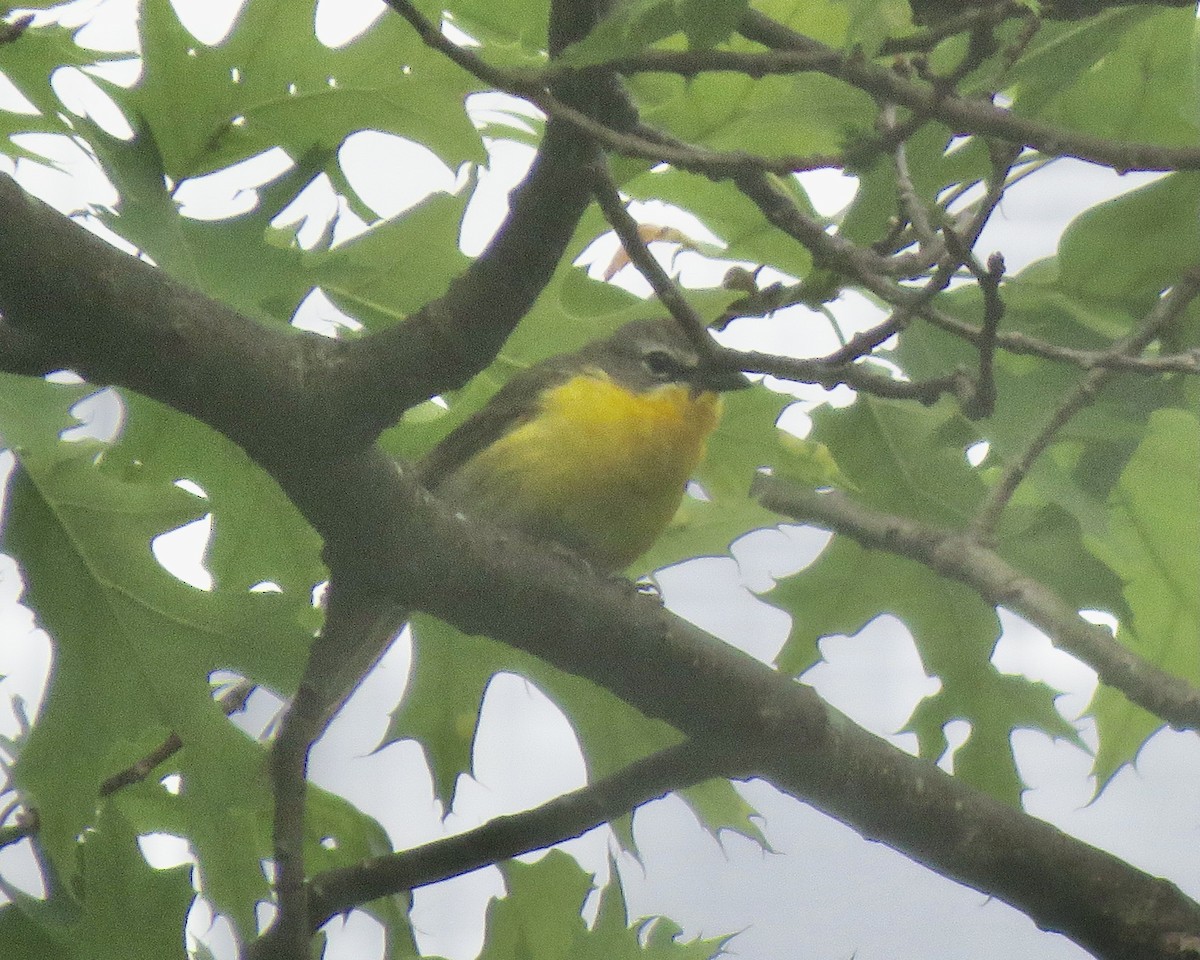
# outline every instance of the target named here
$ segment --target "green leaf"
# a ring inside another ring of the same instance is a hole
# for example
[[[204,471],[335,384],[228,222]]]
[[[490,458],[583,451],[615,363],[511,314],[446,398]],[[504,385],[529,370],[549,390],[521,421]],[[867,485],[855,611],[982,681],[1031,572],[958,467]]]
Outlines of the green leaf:
[[[1200,173],[1177,173],[1086,211],[1069,226],[1059,242],[1059,261],[1062,286],[1067,293],[1088,299],[1127,304],[1138,316],[1151,306],[1158,294],[1195,263],[1194,251],[1200,247]]]
[[[709,49],[729,39],[748,6],[750,0],[674,0],[679,19],[690,49]]]
[[[845,49],[858,48],[866,58],[876,56],[883,42],[891,36],[905,34],[913,29],[909,4],[903,0],[841,0],[851,14],[845,42]]]
[[[1111,11],[1097,19],[1091,18],[1058,33],[1058,43],[1048,39],[1023,58],[1017,75],[1023,79],[1013,108],[1064,128],[1110,138],[1181,146],[1195,143],[1197,132],[1193,78],[1195,58],[1194,10],[1158,10],[1149,15],[1143,11]]]
[[[81,928],[76,931],[80,956],[95,960],[138,960],[159,960],[178,951],[185,918],[195,894],[191,886],[189,866],[158,871],[148,866],[142,857],[128,823],[110,810],[101,816],[95,829],[88,834],[80,849],[84,912]]]
[[[219,908],[231,914],[244,932],[253,929],[253,905],[266,889],[252,837],[252,823],[266,801],[261,752],[227,721],[211,696],[208,676],[222,668],[253,677],[262,670],[277,686],[290,689],[312,629],[294,622],[278,595],[237,590],[198,591],[173,578],[153,559],[151,540],[204,514],[204,503],[165,480],[132,478],[105,465],[105,448],[92,442],[62,443],[54,427],[70,423],[69,407],[78,390],[5,376],[0,381],[0,430],[17,455],[20,469],[12,490],[3,546],[18,560],[27,584],[28,602],[55,643],[55,663],[47,699],[13,774],[24,801],[38,810],[41,840],[59,873],[73,874],[77,837],[94,820],[100,785],[107,777],[137,762],[173,730],[185,743],[184,787],[201,864],[220,863],[211,892]]]
[[[466,193],[458,196],[436,195],[422,202],[419,206],[377,226],[358,237],[329,251],[314,251],[306,256],[307,276],[323,290],[338,307],[373,330],[390,325],[444,292],[449,282],[465,268],[469,261],[458,249],[459,223],[467,202]]]
[[[1021,112],[1037,116],[1062,92],[1070,89],[1083,75],[1120,45],[1130,29],[1154,17],[1156,11],[1143,7],[1108,8],[1091,17],[1075,21],[1043,23],[1022,54],[1010,68],[1007,75],[1015,85],[1014,105]]]
[[[184,921],[195,895],[186,866],[165,870],[151,869],[142,856],[132,826],[114,810],[107,810],[79,845],[79,877],[75,887],[80,906],[60,903],[63,893],[59,892],[48,902],[38,900],[4,885],[12,903],[0,910],[0,948],[7,959],[40,958],[47,960],[155,960],[182,955]]]
[[[1071,514],[1084,532],[1096,533],[1105,527],[1105,501],[1123,466],[1141,439],[1148,410],[1185,403],[1186,384],[1180,378],[1126,377],[1106,389],[1056,433],[1048,451],[1037,460],[1019,488],[999,534],[1006,555],[1035,531],[1036,514],[1049,504]],[[1032,266],[1002,285],[1005,331],[1101,352],[1131,329],[1135,321],[1127,306],[1068,291],[1057,275],[1057,260],[1048,260]],[[1001,351],[995,359],[996,402],[994,416],[971,427],[969,443],[986,440],[991,449],[980,473],[983,477],[1026,450],[1033,430],[1042,427],[1085,373],[1075,365]],[[979,364],[973,348],[958,337],[924,324],[906,330],[892,356],[913,380],[939,376],[960,367],[971,369]],[[983,318],[983,299],[973,284],[942,296],[938,304],[949,313],[978,327]],[[1059,561],[1057,581],[1082,573],[1082,567]],[[1061,519],[1042,518],[1061,532]],[[1053,575],[1044,563],[1038,568]]]
[[[582,749],[589,781],[608,775],[634,761],[679,741],[680,735],[662,721],[649,719],[607,691],[582,678],[567,674],[528,654],[485,637],[465,635],[435,618],[416,616],[413,621],[414,647],[410,680],[402,703],[394,712],[383,744],[411,738],[422,744],[434,779],[435,794],[449,810],[459,775],[469,773],[480,708],[488,684],[497,673],[511,673],[529,679],[559,707],[571,722]],[[753,814],[727,780],[701,785],[693,800],[690,791],[683,792],[708,830],[730,829],[758,841],[763,835],[750,818]]]
[[[814,412],[811,440],[824,444],[844,475],[860,492],[860,499],[869,504],[916,519],[940,525],[957,525],[968,519],[983,495],[983,483],[964,458],[964,449],[975,437],[974,429],[949,402],[943,401],[931,407],[919,407],[910,403],[860,396],[853,405],[840,409],[824,406]]]
[[[139,395],[125,394],[126,418],[120,438],[105,451],[105,468],[141,482],[171,482],[187,478],[204,490],[204,506],[213,518],[212,538],[205,560],[219,591],[243,592],[264,583],[275,583],[282,592],[273,595],[278,612],[313,631],[319,626],[319,615],[312,605],[312,590],[328,577],[320,556],[321,540],[274,481],[237,446],[202,422]],[[295,646],[283,649],[256,649],[254,660],[244,664],[255,671],[255,678],[285,692],[295,676]]]
[[[697,817],[702,827],[716,837],[721,829],[730,829],[754,841],[767,852],[772,852],[766,837],[758,823],[759,814],[727,780],[717,778],[705,782],[681,792],[680,796]]]
[[[933,203],[950,187],[978,183],[990,173],[990,163],[984,143],[976,137],[965,143],[952,141],[952,132],[940,124],[928,123],[906,140],[906,151],[915,191],[931,211]],[[870,128],[859,126],[860,135],[852,143],[862,155],[849,171],[859,177],[859,188],[852,203],[841,217],[840,234],[859,244],[872,244],[887,235],[892,219],[899,214],[894,164],[886,161]]]
[[[774,424],[791,399],[756,386],[752,389],[725,395],[723,420],[708,442],[707,454],[697,473],[697,479],[704,492],[704,498],[686,497],[678,513],[653,547],[633,566],[636,572],[658,569],[691,557],[725,553],[733,541],[751,530],[774,525],[775,517],[749,496],[750,483],[758,469],[773,466],[789,457],[781,443],[783,435]]]
[[[4,136],[4,152],[19,154],[26,152],[6,139],[10,134],[32,132],[69,134],[71,129],[61,113],[63,106],[51,85],[52,76],[62,67],[79,67],[93,62],[95,57],[75,44],[74,31],[57,24],[29,27],[15,43],[6,45],[4,57],[0,59],[0,70],[39,113],[33,115],[0,109],[0,136]]]
[[[802,74],[794,76],[769,76],[756,80],[746,76],[704,73],[687,82],[679,78],[663,78],[655,104],[644,110],[647,121],[665,127],[681,139],[720,150],[741,150],[773,157],[788,155],[830,154],[840,152],[846,143],[871,131],[876,111],[873,99],[858,89],[821,74]]]
[[[1120,624],[1118,638],[1152,663],[1191,682],[1200,683],[1198,649],[1200,631],[1200,504],[1195,495],[1195,477],[1200,474],[1200,422],[1193,413],[1180,410],[1160,410],[1151,415],[1145,438],[1125,468],[1109,501],[1111,520],[1107,534],[1086,540],[1093,553],[1122,579],[1130,616]],[[1163,723],[1107,687],[1101,687],[1092,705],[1100,729],[1101,747],[1096,759],[1096,774],[1104,781],[1133,756],[1149,736]]]
[[[424,3],[426,16],[439,17],[445,7],[451,8],[452,22],[485,46],[490,51],[516,47],[530,55],[543,55],[548,46],[547,27],[549,20],[549,0],[519,0],[501,5],[487,0],[455,0],[452,4]]]
[[[1060,692],[1042,683],[1000,673],[989,664],[983,664],[973,684],[961,683],[945,684],[938,693],[919,702],[904,729],[917,735],[921,755],[937,760],[946,747],[944,727],[953,720],[966,720],[972,725],[967,741],[953,754],[954,775],[1013,805],[1019,806],[1024,785],[1015,769],[1012,747],[1012,733],[1018,729],[1035,729],[1057,739],[1065,740],[1081,750],[1088,750],[1072,724],[1065,720],[1054,705]],[[975,686],[986,689],[987,697],[978,696]]]
[[[793,617],[793,630],[776,662],[783,672],[798,676],[820,660],[818,640],[831,635],[854,636],[877,617],[891,613],[910,631],[925,669],[942,680],[943,692],[919,703],[906,728],[918,734],[921,756],[936,761],[945,749],[944,725],[955,718],[970,722],[972,735],[956,756],[956,774],[1010,804],[1019,804],[1022,785],[1013,759],[1010,734],[1018,727],[1036,728],[1058,737],[1075,738],[1074,732],[1053,707],[1054,690],[997,672],[989,661],[1000,632],[997,613],[966,586],[946,580],[919,563],[884,552],[865,550],[849,539],[838,535],[814,563],[796,576],[781,581],[767,598]]]
[[[60,932],[48,924],[40,923],[36,917],[36,911],[22,911],[23,901],[13,897],[13,901],[0,908],[0,953],[10,960],[69,960],[73,955]]]
[[[672,168],[647,172],[622,184],[622,190],[631,196],[645,200],[654,199],[678,206],[694,215],[726,245],[721,254],[722,258],[772,266],[794,277],[806,276],[811,266],[811,256],[806,249],[765,222],[758,208],[729,182],[714,180]],[[815,216],[808,198],[793,180],[788,186],[794,199],[806,214]]]
[[[332,49],[317,41],[312,28],[312,3],[295,0],[260,0],[243,8],[228,39],[213,48],[197,43],[178,22],[168,0],[144,0],[140,22],[146,71],[140,83],[126,98],[130,109],[146,122],[164,158],[165,172],[174,180],[213,171],[279,145],[295,159],[317,148],[334,151],[351,132],[373,128],[420,141],[455,166],[461,161],[485,159],[480,140],[461,107],[464,97],[474,89],[466,73],[426,46],[399,16],[381,17],[366,33],[340,49]]]
[[[508,892],[504,899],[493,902],[488,908],[485,942],[480,960],[638,960],[708,960],[720,954],[727,938],[685,942],[679,939],[679,928],[669,922],[644,921],[630,928],[625,913],[625,904],[615,869],[608,885],[602,889],[598,916],[594,927],[589,930],[580,913],[584,903],[593,889],[592,879],[564,852],[552,851],[532,865],[512,861],[502,867]]]
[[[782,444],[792,456],[788,458],[781,458],[773,474],[811,488],[842,487],[852,491],[856,489],[841,471],[828,448],[820,442],[784,435]]]
[[[385,742],[412,736],[424,745],[434,778],[437,795],[449,806],[458,775],[470,771],[470,753],[483,694],[493,675],[507,671],[530,679],[570,717],[581,743],[590,777],[601,777],[678,740],[680,736],[661,721],[649,720],[605,690],[581,678],[566,674],[530,655],[485,637],[464,635],[444,623],[427,617],[414,619],[415,640],[412,673],[404,701],[395,712]]]
[[[584,39],[568,47],[558,59],[564,64],[577,67],[591,66],[621,57],[633,55],[678,32],[683,28],[675,0],[629,0],[616,6],[589,33]]]
[[[844,0],[756,0],[754,8],[771,18],[800,33],[835,47],[843,47],[848,41],[852,6]]]

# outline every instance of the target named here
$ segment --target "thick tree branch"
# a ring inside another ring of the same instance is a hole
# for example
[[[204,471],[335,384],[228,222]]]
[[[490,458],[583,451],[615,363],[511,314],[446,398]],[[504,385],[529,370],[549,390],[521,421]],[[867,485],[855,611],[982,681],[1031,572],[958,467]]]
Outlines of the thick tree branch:
[[[535,550],[508,535],[471,527],[430,499],[381,457],[361,457],[305,484],[283,477],[282,481],[334,549],[331,566],[392,591],[397,602],[412,603],[468,632],[484,632],[602,685],[650,716],[665,720],[690,737],[733,739],[751,771],[764,775],[782,789],[945,874],[1001,898],[1104,958],[1158,956],[1169,938],[1182,932],[1200,937],[1200,908],[1170,886],[988,797],[865,732],[821,702],[815,694],[671,615],[623,581],[602,580],[562,556]],[[363,493],[346,503],[345,490]]]
[[[0,297],[7,329],[0,338],[0,366],[27,372],[55,365],[76,370],[95,383],[120,382],[210,423],[240,444],[262,450],[271,436],[274,458],[324,456],[367,445],[409,407],[437,393],[455,389],[488,364],[552,275],[590,198],[589,185],[577,172],[594,154],[589,141],[570,125],[551,121],[530,175],[514,195],[509,217],[487,249],[446,292],[407,321],[357,341],[342,342],[256,323],[179,285],[147,263],[134,261],[23,193],[9,177],[0,175]],[[569,77],[559,84],[574,106],[630,126],[637,116],[617,86],[592,78],[588,84]],[[563,44],[582,35],[578,25],[560,28]],[[171,302],[172,324],[160,323],[161,303]],[[252,412],[273,405],[276,413],[269,424]],[[129,358],[127,344],[135,344],[140,356]]]
[[[697,740],[733,741],[746,764],[791,794],[949,876],[1008,901],[1049,929],[1059,930],[1101,957],[1169,956],[1171,943],[1200,936],[1200,909],[1175,888],[992,799],[861,730],[805,688],[672,616],[631,587],[497,532],[480,529],[437,504],[380,452],[326,435],[321,459],[305,436],[312,423],[286,424],[296,410],[325,414],[303,405],[304,383],[275,369],[306,355],[251,324],[130,258],[104,250],[21,195],[8,179],[0,177],[0,306],[7,320],[51,341],[59,334],[81,370],[138,390],[195,415],[229,435],[267,468],[324,539],[334,578],[398,605],[424,609],[469,632],[485,632],[594,682]],[[519,238],[505,238],[498,255],[452,290],[438,308],[453,326],[465,305],[483,306],[489,282],[500,292],[514,277],[497,266],[520,249]],[[285,387],[286,406],[257,380],[275,377]],[[507,312],[538,287],[536,282],[504,302]],[[284,758],[292,783],[302,761],[295,752]],[[295,437],[299,449],[287,456],[280,430]],[[324,346],[302,348],[321,357]],[[233,395],[241,410],[226,409]]]
[[[308,886],[303,853],[307,784],[307,761],[312,746],[321,735],[331,717],[358,680],[372,665],[384,648],[384,641],[394,635],[391,605],[372,594],[362,594],[352,586],[344,586],[340,580],[332,580],[326,599],[326,620],[320,635],[313,643],[297,692],[284,714],[270,754],[270,769],[274,807],[272,832],[277,913],[270,929],[246,951],[246,960],[291,960],[308,956],[310,936]]]
[[[575,124],[552,117],[529,174],[513,194],[509,214],[490,244],[440,298],[427,305],[406,322],[348,346],[347,378],[376,388],[367,394],[364,412],[374,418],[376,432],[394,423],[409,405],[414,394],[432,395],[428,374],[420,372],[430,349],[438,359],[434,370],[451,358],[453,369],[474,374],[490,363],[519,320],[527,313],[553,274],[590,199],[589,184],[577,174],[596,155],[592,139]],[[568,111],[599,119],[600,125],[620,133],[637,123],[637,112],[618,79],[610,71],[597,69],[557,80],[545,92]],[[610,0],[557,0],[551,7],[549,30],[551,57],[584,36],[610,4]],[[389,0],[389,5],[412,24],[424,40],[469,70],[479,67],[478,58],[445,40],[439,29],[403,0]]]
[[[255,321],[172,280],[165,272],[125,254],[22,191],[10,177],[0,174],[0,294],[5,330],[0,340],[0,367],[35,372],[69,367],[96,384],[121,383],[206,422],[263,458],[323,458],[367,445],[408,406],[465,382],[490,359],[479,354],[469,363],[445,346],[433,323],[407,323],[351,344]],[[453,309],[431,310],[447,322],[459,316]]]
[[[848,536],[867,548],[884,550],[920,562],[944,576],[970,585],[987,603],[1013,610],[1045,633],[1057,647],[1075,656],[1096,671],[1102,682],[1121,691],[1127,698],[1157,716],[1176,729],[1200,731],[1200,691],[1186,681],[1153,665],[1117,641],[1107,629],[1087,621],[1050,589],[1010,565],[996,553],[962,532],[933,528],[856,503],[837,491],[821,493],[804,489],[775,477],[761,477],[755,483],[761,502],[770,509],[803,523],[810,523]]]
[[[589,199],[588,185],[573,173],[595,150],[575,129],[552,121],[532,170],[514,199],[511,213],[491,243],[440,299],[426,306],[406,323],[348,349],[347,366],[357,367],[361,384],[386,384],[395,354],[403,355],[413,334],[441,344],[441,353],[462,358],[458,365],[476,369],[490,361],[553,273]],[[271,771],[275,804],[273,832],[278,913],[271,928],[246,954],[254,960],[298,960],[309,953],[308,890],[303,855],[307,757],[331,716],[382,650],[391,634],[396,612],[382,592],[360,589],[356,577],[343,578],[335,567],[331,582],[325,626],[309,654],[301,684],[286,713],[271,753]],[[551,52],[585,34],[603,6],[590,0],[564,0],[555,4],[550,23]],[[624,124],[636,122],[636,114],[622,97],[597,95],[596,90],[620,94],[615,84],[582,85],[573,78],[560,84],[565,97],[613,113],[625,106]],[[381,427],[395,420],[408,404],[384,395],[375,397],[374,416]],[[405,3],[391,2],[429,42],[441,35]],[[412,372],[391,373],[392,384],[401,397],[411,388]],[[454,50],[443,50],[455,60]]]
[[[1183,933],[1200,936],[1200,909],[1169,886],[998,803],[862,731],[804,688],[665,612],[627,583],[597,578],[592,571],[494,532],[477,529],[433,501],[385,455],[373,449],[332,462],[293,458],[279,463],[272,442],[247,433],[247,451],[267,467],[324,539],[334,577],[442,617],[466,632],[485,632],[606,687],[648,715],[662,718],[693,738],[734,738],[750,763],[783,789],[950,876],[1005,899],[1041,922],[1106,957],[1158,955],[1166,937]],[[145,345],[128,329],[129,340],[100,357],[114,380],[141,383]],[[177,285],[163,277],[154,317],[170,326],[181,301]],[[252,378],[257,360],[228,356],[228,378]],[[67,276],[86,285],[91,262],[79,256]],[[272,427],[278,409],[269,402],[247,412]],[[79,249],[78,227],[55,234],[69,253]],[[25,235],[26,252],[45,250],[41,237]],[[10,310],[2,284],[0,277],[0,307]],[[168,356],[159,362],[169,368],[181,361]],[[156,398],[171,403],[173,389]],[[142,266],[126,257],[132,271]]]

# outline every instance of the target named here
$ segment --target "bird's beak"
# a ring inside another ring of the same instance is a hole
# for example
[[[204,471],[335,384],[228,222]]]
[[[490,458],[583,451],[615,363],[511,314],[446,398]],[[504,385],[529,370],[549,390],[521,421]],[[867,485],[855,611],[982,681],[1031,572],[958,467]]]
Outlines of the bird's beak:
[[[714,368],[699,369],[694,380],[693,394],[706,391],[726,392],[745,389],[751,386],[751,381],[741,372],[731,368]]]

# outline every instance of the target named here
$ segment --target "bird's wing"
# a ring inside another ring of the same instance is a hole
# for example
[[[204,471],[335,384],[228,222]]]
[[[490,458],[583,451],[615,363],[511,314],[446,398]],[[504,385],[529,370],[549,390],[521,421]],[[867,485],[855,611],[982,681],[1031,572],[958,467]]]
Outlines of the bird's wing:
[[[418,477],[427,489],[434,490],[467,461],[518,425],[530,420],[537,413],[541,395],[546,389],[564,381],[570,375],[552,363],[543,362],[521,372],[497,392],[486,405],[454,429],[433,448],[418,464]]]

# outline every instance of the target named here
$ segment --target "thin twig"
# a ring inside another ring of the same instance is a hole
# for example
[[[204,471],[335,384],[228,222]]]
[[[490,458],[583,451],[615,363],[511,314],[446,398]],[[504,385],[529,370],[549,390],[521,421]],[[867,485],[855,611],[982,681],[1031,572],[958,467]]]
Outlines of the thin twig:
[[[1021,153],[1020,148],[1009,144],[988,143],[991,165],[990,174],[986,181],[987,189],[983,198],[976,204],[962,235],[963,245],[972,250],[1010,185],[1009,176]]]
[[[967,48],[959,62],[949,74],[935,75],[930,72],[928,62],[923,56],[914,60],[919,69],[919,74],[931,83],[934,89],[949,93],[955,93],[955,86],[981,65],[989,57],[996,52],[997,44],[994,31],[997,22],[987,19],[981,19],[971,26],[968,36]]]
[[[803,382],[818,383],[828,389],[843,383],[877,396],[918,400],[926,405],[932,403],[947,392],[962,394],[961,374],[956,373],[927,381],[911,383],[872,373],[861,365],[846,361],[834,362],[827,358],[819,360],[801,360],[765,354],[740,352],[721,349],[708,336],[704,320],[692,307],[677,285],[662,268],[638,233],[637,224],[625,207],[607,169],[605,165],[593,173],[597,180],[596,197],[606,218],[613,227],[633,263],[647,280],[664,306],[678,320],[695,344],[712,359],[740,370],[763,373]]]
[[[705,321],[692,307],[677,285],[662,268],[638,233],[637,222],[629,215],[605,166],[594,172],[597,180],[596,196],[603,212],[624,246],[631,260],[651,285],[660,301],[682,326],[694,343],[712,360],[726,363],[730,368],[768,374],[802,382],[818,383],[828,389],[843,383],[874,395],[895,398],[916,399],[925,404],[932,403],[946,392],[961,392],[960,378],[957,374],[913,384],[872,373],[860,365],[844,362],[835,363],[828,360],[801,360],[766,354],[725,350],[716,345],[707,334]]]
[[[669,144],[626,131],[618,131],[564,102],[549,89],[549,83],[578,74],[575,69],[551,66],[542,71],[502,69],[491,65],[468,49],[453,43],[407,0],[386,0],[387,4],[409,22],[426,44],[442,53],[469,73],[499,89],[527,100],[549,116],[568,122],[606,148],[622,155],[670,164],[679,168],[717,176],[728,176],[741,169],[752,168],[784,174],[844,166],[844,158],[832,155],[786,156],[771,158],[742,151],[717,151],[679,141]]]
[[[814,69],[865,91],[881,101],[894,102],[924,116],[939,120],[957,134],[983,135],[1026,146],[1051,155],[1072,155],[1119,171],[1200,169],[1200,147],[1166,147],[1143,143],[1134,143],[1067,131],[1054,124],[1024,118],[984,100],[957,96],[931,85],[910,81],[857,55],[842,54],[751,9],[743,17],[738,27],[742,35],[771,49],[770,55],[717,50],[693,51],[649,51],[606,64],[619,72],[672,72],[687,76],[709,71],[735,71],[753,75]]]
[[[1016,355],[1032,356],[1089,370],[1104,368],[1131,373],[1200,375],[1200,350],[1195,349],[1177,353],[1148,357],[1114,356],[1106,350],[1089,350],[1062,346],[1016,331],[998,331],[995,336],[997,348]],[[718,322],[718,326],[742,316],[758,316],[798,305],[808,305],[809,295],[803,284],[784,285],[774,284],[731,304]],[[929,304],[919,310],[921,317],[941,329],[978,347],[986,335],[981,327],[964,321]]]
[[[835,351],[821,359],[825,364],[835,368],[849,363],[865,356],[904,328],[915,312],[916,304],[908,304],[897,308],[881,322],[854,335]]]
[[[1016,490],[1037,460],[1061,429],[1081,410],[1092,402],[1100,388],[1114,376],[1115,372],[1111,367],[1097,367],[1087,373],[1065,398],[1023,452],[1005,469],[972,523],[973,534],[982,538],[990,535]],[[1135,331],[1117,341],[1109,352],[1112,356],[1138,354],[1155,338],[1163,327],[1178,318],[1191,301],[1200,293],[1200,267],[1186,271],[1177,284],[1162,296]]]
[[[183,747],[182,739],[174,731],[156,748],[133,764],[108,778],[100,785],[99,792],[100,797],[107,797],[123,788],[145,780],[155,769]],[[217,698],[217,702],[227,717],[243,709],[254,689],[254,684],[244,680],[234,684]]]
[[[0,45],[11,43],[19,39],[30,26],[35,18],[35,14],[26,14],[9,23],[0,23]]]
[[[984,301],[984,314],[979,347],[979,370],[973,393],[963,406],[964,414],[972,420],[990,416],[994,410],[996,395],[996,385],[994,373],[994,361],[997,331],[1005,310],[999,289],[1005,270],[1004,258],[999,253],[995,253],[989,258],[986,271],[976,275]]]
[[[636,762],[605,778],[551,800],[535,809],[494,819],[477,828],[414,848],[317,875],[310,883],[310,927],[315,930],[338,913],[385,895],[400,893],[455,877],[494,863],[560,843],[628,813],[647,802],[718,776],[735,777],[748,775],[753,771],[752,759],[740,750],[720,748],[716,739],[702,743],[691,739]]]
[[[884,398],[914,400],[929,406],[946,394],[952,394],[960,398],[969,394],[972,385],[968,374],[958,371],[924,381],[905,381],[872,372],[868,365],[861,362],[832,365],[825,359],[807,359],[755,352],[730,351],[731,361],[743,372],[767,375],[795,382],[819,385],[828,390],[843,384],[861,392]]]
[[[693,308],[677,285],[660,265],[640,235],[637,222],[627,211],[605,161],[600,159],[592,171],[595,197],[606,219],[615,231],[632,263],[649,283],[661,303],[678,322],[690,340],[707,357],[713,357],[715,345],[707,332],[707,324],[697,311]]]
[[[919,244],[923,247],[935,247],[939,242],[936,233],[912,179],[907,157],[907,141],[901,138],[895,145],[892,157],[896,175],[897,193],[901,209],[911,226]],[[897,111],[894,105],[888,104],[883,109],[880,116],[880,121],[884,134],[894,131],[897,125]]]
[[[1018,332],[998,332],[995,337],[997,346],[1009,353],[1038,357],[1079,367],[1085,370],[1105,369],[1135,373],[1158,374],[1174,373],[1200,375],[1200,351],[1195,350],[1155,357],[1116,355],[1104,350],[1086,350],[1061,346]],[[971,343],[979,345],[986,335],[982,328],[961,320],[928,305],[921,312],[922,317],[934,325]]]
[[[1030,9],[1022,4],[1005,1],[988,6],[973,7],[945,18],[941,23],[922,32],[899,38],[887,38],[879,49],[879,56],[891,56],[903,53],[929,52],[944,40],[954,35],[972,30],[982,20],[994,26],[1014,17],[1026,17],[1031,15]]]
[[[858,334],[836,351],[824,358],[826,363],[837,366],[866,355],[893,335],[902,331],[914,316],[918,315],[939,294],[944,291],[953,279],[960,266],[972,258],[970,250],[957,243],[957,238],[949,226],[943,225],[942,231],[943,243],[949,256],[944,257],[923,287],[918,292],[903,288],[906,294],[905,301],[897,306],[888,318],[875,326]]]
[[[99,797],[108,797],[126,787],[143,781],[158,767],[183,747],[183,742],[177,734],[171,732],[160,745],[134,763],[103,781],[98,790]],[[0,849],[36,833],[39,828],[39,823],[36,810],[30,810],[18,816],[18,823],[0,829]],[[243,708],[254,688],[250,681],[240,681],[220,695],[216,701],[228,717]],[[12,809],[8,808],[0,816],[0,824],[11,815]]]
[[[775,178],[757,171],[747,171],[733,178],[738,189],[760,209],[767,221],[793,238],[810,251],[815,261],[831,269],[848,274],[868,290],[890,303],[899,306],[914,302],[920,295],[919,291],[902,286],[888,276],[887,267],[891,261],[871,251],[857,246],[837,233],[829,233],[824,225],[801,210],[785,186]]]
[[[0,850],[19,842],[35,834],[39,827],[36,811],[32,810],[18,815],[15,822],[7,826],[0,826]]]

